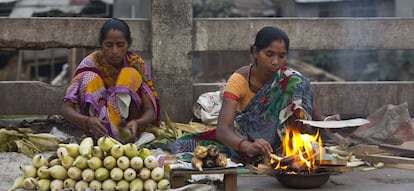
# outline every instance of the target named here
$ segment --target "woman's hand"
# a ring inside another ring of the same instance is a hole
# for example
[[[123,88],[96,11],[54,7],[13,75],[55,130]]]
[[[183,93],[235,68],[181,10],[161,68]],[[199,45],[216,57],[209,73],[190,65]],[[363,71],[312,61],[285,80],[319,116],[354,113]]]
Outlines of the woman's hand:
[[[323,121],[337,121],[341,120],[341,118],[339,114],[333,114],[335,115],[331,115],[324,118]]]
[[[132,142],[135,142],[138,136],[139,132],[139,122],[138,124],[137,120],[132,120],[128,122],[125,127],[126,128],[131,132],[131,139],[128,141]]]
[[[260,153],[264,156],[266,157],[271,153],[273,153],[273,150],[271,145],[266,140],[262,139],[257,139],[253,142],[248,143],[250,144],[246,144],[246,148],[244,149],[246,153]]]
[[[107,129],[103,126],[104,123],[108,123],[104,121],[99,119],[96,117],[88,117],[86,120],[86,124],[90,131],[98,137],[99,137],[103,136],[108,135]]]

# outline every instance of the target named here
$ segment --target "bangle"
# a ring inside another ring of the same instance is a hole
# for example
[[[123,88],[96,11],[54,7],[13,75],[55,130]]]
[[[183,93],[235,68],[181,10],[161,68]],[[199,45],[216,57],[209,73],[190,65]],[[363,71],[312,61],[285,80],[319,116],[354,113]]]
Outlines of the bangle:
[[[88,126],[88,122],[91,116],[89,116],[83,121],[83,124],[82,128],[84,131],[85,132],[89,132],[89,130],[90,130]]]
[[[241,144],[245,141],[249,141],[247,139],[243,139],[239,141],[241,142],[238,143],[238,151],[241,151]]]

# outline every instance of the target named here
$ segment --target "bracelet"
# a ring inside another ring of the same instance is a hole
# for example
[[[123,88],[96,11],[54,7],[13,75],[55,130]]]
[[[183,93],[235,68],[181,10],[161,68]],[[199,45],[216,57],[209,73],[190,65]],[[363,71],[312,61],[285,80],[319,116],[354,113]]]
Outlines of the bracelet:
[[[88,122],[91,116],[88,116],[87,119],[86,118],[83,122],[82,130],[83,128],[84,132],[89,132],[89,130],[90,130],[88,126]]]
[[[241,151],[241,144],[245,141],[249,141],[246,139],[242,139],[238,144],[238,151]]]

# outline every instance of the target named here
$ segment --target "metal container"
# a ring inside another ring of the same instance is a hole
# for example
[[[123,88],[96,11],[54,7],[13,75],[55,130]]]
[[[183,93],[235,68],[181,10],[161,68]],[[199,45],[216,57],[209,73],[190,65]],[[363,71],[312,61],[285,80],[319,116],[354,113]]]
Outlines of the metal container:
[[[326,171],[320,170],[316,171],[318,172],[307,174],[293,174],[287,173],[283,171],[280,171],[276,173],[276,177],[280,184],[281,184],[286,187],[292,188],[305,189],[315,188],[319,187],[323,185],[329,180],[331,173]]]

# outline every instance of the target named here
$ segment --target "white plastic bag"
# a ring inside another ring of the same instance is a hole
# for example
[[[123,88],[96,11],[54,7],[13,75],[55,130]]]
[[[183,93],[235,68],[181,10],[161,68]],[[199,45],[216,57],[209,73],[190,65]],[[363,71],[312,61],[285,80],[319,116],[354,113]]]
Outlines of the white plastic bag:
[[[207,124],[211,124],[213,125],[217,124],[218,117],[222,104],[222,90],[217,91],[213,92],[208,92],[201,95],[199,97],[197,101],[194,105],[193,108],[194,116],[200,119],[203,123]]]

